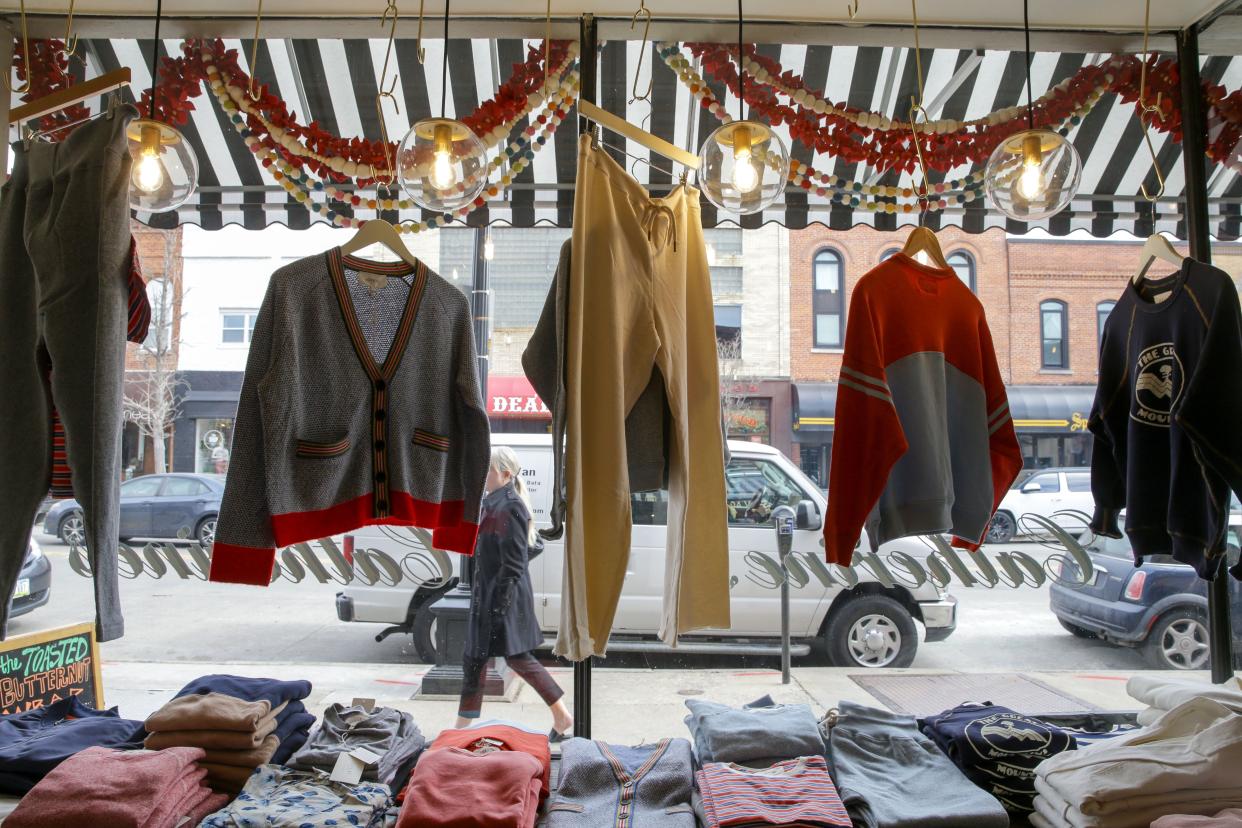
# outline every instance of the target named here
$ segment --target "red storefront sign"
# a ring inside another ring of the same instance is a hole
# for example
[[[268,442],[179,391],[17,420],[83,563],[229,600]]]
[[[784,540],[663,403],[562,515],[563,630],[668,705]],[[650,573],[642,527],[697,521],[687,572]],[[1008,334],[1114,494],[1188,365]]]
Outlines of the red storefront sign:
[[[487,410],[489,415],[497,418],[520,419],[551,419],[550,411],[525,377],[504,377],[488,376]]]

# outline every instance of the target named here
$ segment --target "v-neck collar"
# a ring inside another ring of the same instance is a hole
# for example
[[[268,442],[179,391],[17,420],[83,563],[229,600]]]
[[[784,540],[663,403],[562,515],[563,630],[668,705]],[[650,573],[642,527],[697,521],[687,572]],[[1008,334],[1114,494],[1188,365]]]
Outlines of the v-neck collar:
[[[339,246],[326,251],[327,261],[342,314],[358,357],[371,380],[390,380],[398,366],[406,346],[427,280],[426,266],[420,260],[414,268],[404,261],[395,263],[380,263],[344,255]],[[397,277],[414,274],[414,280],[410,287],[401,321],[382,365],[377,365],[362,331],[344,274],[346,265],[351,269]]]
[[[655,765],[664,754],[672,741],[666,738],[656,743],[655,748],[649,757],[632,772],[626,771],[625,766],[607,744],[601,741],[595,742],[600,752],[609,763],[618,781],[622,784],[637,784]]]

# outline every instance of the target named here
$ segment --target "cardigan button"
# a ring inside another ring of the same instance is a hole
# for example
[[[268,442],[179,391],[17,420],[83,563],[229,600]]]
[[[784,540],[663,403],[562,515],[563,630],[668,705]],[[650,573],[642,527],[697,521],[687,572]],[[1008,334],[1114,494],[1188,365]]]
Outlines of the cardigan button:
[[[377,379],[374,384],[375,390],[381,392],[385,390],[386,386],[386,382],[382,379]]]
[[[381,408],[375,411],[375,419],[378,421],[383,421],[386,416],[386,411]]]
[[[375,474],[375,482],[381,484],[385,482],[386,477],[385,473],[381,471]]]
[[[387,500],[379,500],[376,505],[377,510],[381,512],[386,511],[388,507]]]
[[[381,439],[375,441],[375,451],[383,451],[385,447],[385,442]]]

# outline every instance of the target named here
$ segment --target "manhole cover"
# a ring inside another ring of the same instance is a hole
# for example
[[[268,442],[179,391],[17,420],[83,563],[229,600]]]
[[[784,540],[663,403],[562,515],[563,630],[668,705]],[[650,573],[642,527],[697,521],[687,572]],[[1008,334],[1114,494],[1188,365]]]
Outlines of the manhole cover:
[[[853,681],[893,711],[921,717],[936,714],[966,702],[991,702],[1028,715],[1093,711],[1099,711],[1098,707],[1054,688],[1039,680],[1016,674],[950,674],[946,675],[851,675]]]
[[[677,691],[679,695],[688,696],[694,696],[701,695],[705,692],[701,689],[693,688],[686,689],[680,689]]]

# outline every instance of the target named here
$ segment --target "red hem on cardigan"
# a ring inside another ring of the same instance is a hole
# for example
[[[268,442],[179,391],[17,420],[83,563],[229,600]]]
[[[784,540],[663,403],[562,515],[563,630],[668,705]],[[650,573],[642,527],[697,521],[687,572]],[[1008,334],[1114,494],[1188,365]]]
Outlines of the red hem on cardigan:
[[[224,543],[216,540],[212,547],[208,581],[214,582],[246,584],[258,586],[268,586],[271,581],[276,551],[275,547],[269,548],[250,547]]]
[[[417,500],[405,492],[391,491],[390,515],[378,518],[374,516],[374,494],[370,493],[318,511],[286,513],[272,516],[272,528],[276,548],[344,533],[369,525],[415,526],[433,529],[433,543],[439,549],[472,556],[479,529],[479,525],[462,520],[464,501],[432,502]],[[216,541],[213,546],[209,581],[268,586],[277,549],[250,547]]]
[[[285,513],[272,516],[272,527],[276,546],[280,547],[348,532],[367,525],[387,525],[414,526],[432,529],[437,548],[472,556],[479,525],[463,521],[464,501],[447,501],[440,503],[418,500],[406,492],[391,490],[388,516],[374,517],[374,492],[317,511]]]

